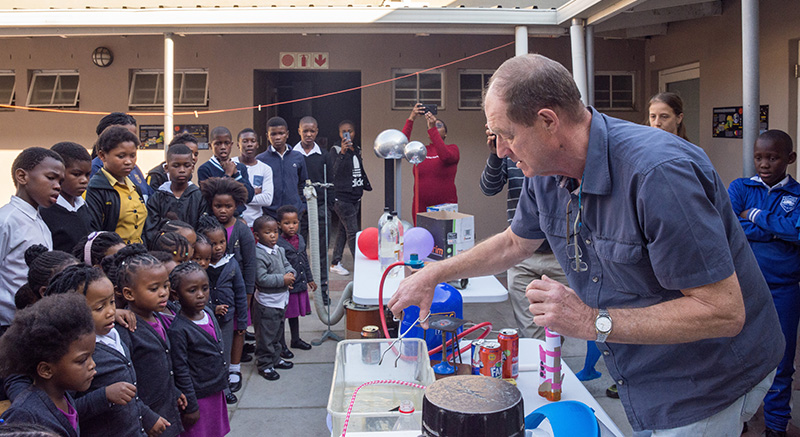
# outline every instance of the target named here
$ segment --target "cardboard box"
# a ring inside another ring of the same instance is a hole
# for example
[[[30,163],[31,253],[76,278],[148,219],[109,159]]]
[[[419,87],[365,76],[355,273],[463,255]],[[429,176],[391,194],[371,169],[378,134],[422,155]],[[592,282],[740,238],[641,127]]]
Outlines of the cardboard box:
[[[417,226],[427,229],[432,235],[434,239],[434,251],[427,257],[433,260],[440,260],[451,257],[473,247],[475,243],[474,226],[474,217],[471,215],[449,211],[439,211],[435,212],[418,213],[417,217]]]
[[[443,211],[447,211],[458,212],[458,204],[456,203],[443,203],[445,204],[440,204],[427,207],[427,212]]]

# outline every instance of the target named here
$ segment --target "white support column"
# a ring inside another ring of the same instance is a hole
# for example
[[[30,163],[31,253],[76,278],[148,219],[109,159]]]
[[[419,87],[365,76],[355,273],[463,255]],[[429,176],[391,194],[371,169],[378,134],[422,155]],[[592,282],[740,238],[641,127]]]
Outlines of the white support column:
[[[586,65],[586,54],[584,30],[584,19],[573,18],[570,28],[573,73],[573,77],[581,94],[581,99],[584,104],[587,104],[588,100]]]
[[[515,56],[523,55],[528,53],[528,30],[527,26],[515,26]]]
[[[742,0],[742,52],[743,78],[743,133],[742,137],[743,177],[750,177],[756,174],[753,159],[754,144],[759,134],[760,116],[759,75],[759,11],[758,0]]]
[[[587,94],[586,103],[592,107],[594,104],[594,79],[595,73],[594,50],[594,26],[586,26],[585,30],[586,48],[586,59],[587,81]]]
[[[164,151],[166,157],[167,146],[173,137],[174,130],[174,50],[173,33],[169,32],[164,34],[164,127]]]

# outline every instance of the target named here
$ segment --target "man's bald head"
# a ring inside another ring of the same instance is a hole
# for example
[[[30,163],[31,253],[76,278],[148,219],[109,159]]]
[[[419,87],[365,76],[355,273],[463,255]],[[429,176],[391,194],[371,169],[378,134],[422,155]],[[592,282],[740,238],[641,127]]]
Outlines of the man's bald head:
[[[507,116],[512,122],[531,127],[537,118],[538,111],[543,108],[549,108],[564,116],[570,121],[580,120],[585,109],[580,99],[580,93],[569,71],[559,63],[541,55],[529,54],[512,58],[504,62],[492,76],[484,97],[491,93],[507,104]]]

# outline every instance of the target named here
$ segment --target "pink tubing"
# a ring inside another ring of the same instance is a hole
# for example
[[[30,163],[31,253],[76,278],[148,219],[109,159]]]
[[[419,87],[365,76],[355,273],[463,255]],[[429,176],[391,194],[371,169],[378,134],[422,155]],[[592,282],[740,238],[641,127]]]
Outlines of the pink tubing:
[[[373,380],[365,383],[356,388],[353,393],[349,404],[345,419],[341,436],[344,437],[349,423],[349,419],[355,402],[356,396],[360,389],[364,387],[369,385],[380,384],[392,384],[403,385],[415,388],[426,389],[426,386],[418,384],[405,381],[393,380]],[[389,270],[387,267],[387,271]]]
[[[404,262],[395,262],[387,267],[381,278],[378,295],[378,300],[380,307],[379,314],[384,335],[388,339],[390,338],[386,321],[385,314],[383,310],[383,291],[385,280],[392,269],[398,266],[403,266]],[[483,322],[465,330],[454,338],[447,341],[446,346],[450,346],[455,341],[457,341],[480,328],[484,328],[484,332],[479,335],[477,339],[484,339],[491,331],[493,325],[489,322]],[[442,350],[442,346],[438,346],[429,352],[429,356],[437,353]],[[470,346],[469,345],[459,350],[460,354],[469,350]],[[452,359],[451,354],[445,358],[448,360]]]

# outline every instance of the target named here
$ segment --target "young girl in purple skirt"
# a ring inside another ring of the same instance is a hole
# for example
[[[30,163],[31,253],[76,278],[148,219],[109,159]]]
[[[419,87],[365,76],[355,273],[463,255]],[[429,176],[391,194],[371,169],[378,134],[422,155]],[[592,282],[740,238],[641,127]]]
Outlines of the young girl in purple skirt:
[[[174,352],[172,357],[176,383],[179,389],[187,396],[187,406],[181,416],[185,429],[181,436],[204,437],[214,437],[226,435],[230,430],[224,391],[228,386],[227,365],[223,357],[222,334],[213,313],[206,308],[209,298],[209,279],[204,269],[197,262],[189,261],[179,265],[170,274],[171,291],[178,296],[181,306],[180,312],[171,325],[168,333]]]

